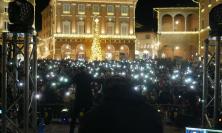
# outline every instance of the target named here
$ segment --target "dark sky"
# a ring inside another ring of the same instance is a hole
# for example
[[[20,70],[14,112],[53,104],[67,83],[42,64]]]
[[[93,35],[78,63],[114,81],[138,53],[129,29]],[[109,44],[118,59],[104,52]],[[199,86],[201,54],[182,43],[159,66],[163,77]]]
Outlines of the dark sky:
[[[156,27],[156,21],[153,12],[153,8],[156,7],[167,7],[184,6],[195,6],[195,4],[191,1],[193,0],[138,0],[136,11],[136,22],[140,23],[140,24],[144,25],[142,29],[139,30],[142,31],[155,31]],[[35,0],[37,1],[36,5],[37,27],[36,25],[38,31],[39,30],[41,29],[41,16],[40,12],[48,5],[49,1],[50,0]]]

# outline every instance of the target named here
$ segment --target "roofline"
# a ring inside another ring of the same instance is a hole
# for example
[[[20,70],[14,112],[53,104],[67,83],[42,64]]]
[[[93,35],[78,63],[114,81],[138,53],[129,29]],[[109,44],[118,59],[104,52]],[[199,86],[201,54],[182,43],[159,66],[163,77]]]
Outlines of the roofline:
[[[158,8],[152,8],[155,10],[168,10],[181,9],[185,10],[194,9],[200,9],[197,7],[160,7]]]
[[[74,2],[89,3],[101,3],[102,5],[102,3],[106,4],[107,3],[112,4],[116,3],[123,4],[135,4],[139,1],[137,0],[118,0],[120,1],[116,0],[93,0],[95,1],[89,0],[56,0],[59,2],[64,2],[62,1],[69,2]]]

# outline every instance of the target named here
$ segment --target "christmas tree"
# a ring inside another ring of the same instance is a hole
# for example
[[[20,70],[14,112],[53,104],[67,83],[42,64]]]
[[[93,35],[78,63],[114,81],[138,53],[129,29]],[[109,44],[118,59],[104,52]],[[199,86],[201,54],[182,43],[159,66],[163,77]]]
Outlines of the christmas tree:
[[[91,49],[92,54],[91,55],[91,59],[89,60],[93,61],[98,60],[102,60],[102,53],[100,43],[99,28],[99,19],[97,18],[93,21],[95,22],[94,25],[94,32],[93,41]]]

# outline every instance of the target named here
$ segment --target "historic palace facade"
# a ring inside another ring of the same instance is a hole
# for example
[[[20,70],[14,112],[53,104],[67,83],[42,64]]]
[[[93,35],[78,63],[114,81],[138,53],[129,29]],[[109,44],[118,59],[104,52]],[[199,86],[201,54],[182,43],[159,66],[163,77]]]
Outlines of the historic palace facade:
[[[0,3],[0,32],[2,32],[7,31],[8,27],[8,2],[10,1],[5,0],[1,0]]]
[[[198,53],[199,31],[199,12],[198,8],[194,7],[172,7],[168,8],[157,8],[153,9],[157,12],[158,25],[157,38],[159,46],[159,55],[160,57],[173,58],[181,58],[190,60],[194,58]]]
[[[141,59],[154,58],[158,56],[158,53],[159,45],[157,41],[156,34],[153,32],[137,32],[136,35],[136,48],[135,55],[137,59]]]
[[[92,52],[91,48],[92,46],[93,40],[95,37],[95,19],[99,27],[99,34],[98,39],[101,47],[101,51],[103,59],[113,59],[117,60],[122,59],[134,59],[135,53],[135,42],[136,38],[135,33],[135,11],[137,0],[70,0],[51,0],[49,6],[45,8],[42,14],[42,31],[38,33],[40,38],[39,46],[38,51],[39,58],[65,59],[69,58],[74,59],[90,59]]]

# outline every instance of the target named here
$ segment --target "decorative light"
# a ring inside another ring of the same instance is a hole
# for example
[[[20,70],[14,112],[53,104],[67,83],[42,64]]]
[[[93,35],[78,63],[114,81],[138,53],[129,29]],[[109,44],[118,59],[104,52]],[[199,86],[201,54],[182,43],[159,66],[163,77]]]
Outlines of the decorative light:
[[[203,13],[205,10],[206,9],[202,9],[201,12]]]
[[[83,45],[80,45],[80,50],[82,50],[83,52],[84,48]]]
[[[208,8],[211,8],[212,6],[212,4],[208,4]]]
[[[124,47],[122,45],[120,49],[123,50],[124,50]]]
[[[108,50],[112,49],[110,48],[112,47],[108,46]]]
[[[100,43],[99,28],[99,19],[97,18],[96,17],[95,21],[94,36],[92,45],[91,50],[92,52],[90,61],[91,59],[91,61],[98,60],[102,60],[102,53]]]
[[[179,23],[178,19],[176,22],[175,20],[175,24],[178,25]]]
[[[175,50],[179,50],[180,48],[181,47],[177,46],[176,45]]]

